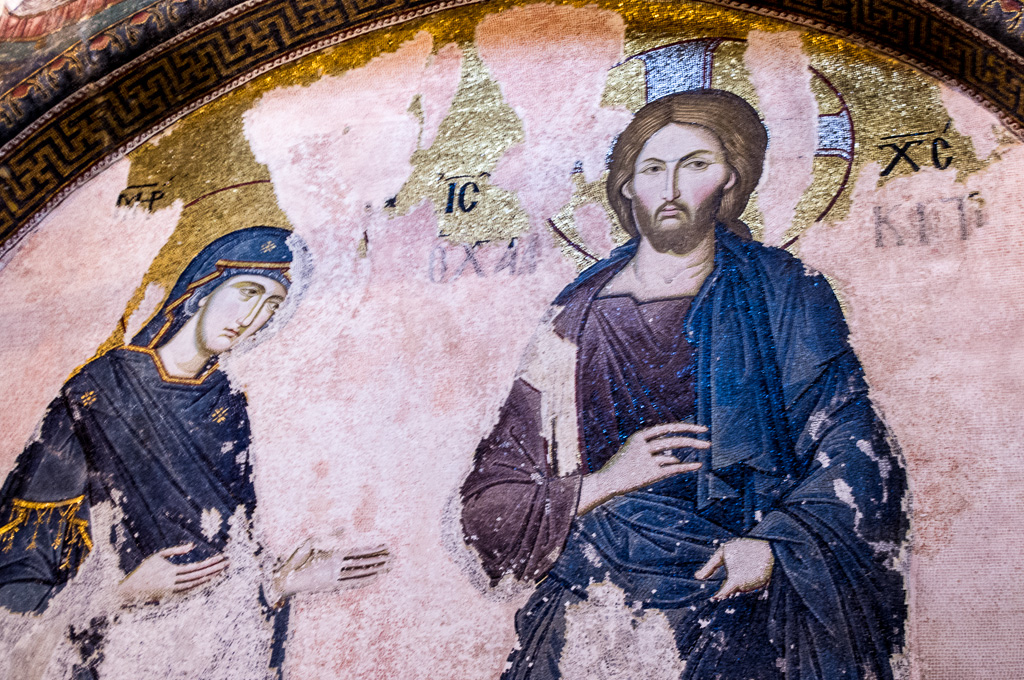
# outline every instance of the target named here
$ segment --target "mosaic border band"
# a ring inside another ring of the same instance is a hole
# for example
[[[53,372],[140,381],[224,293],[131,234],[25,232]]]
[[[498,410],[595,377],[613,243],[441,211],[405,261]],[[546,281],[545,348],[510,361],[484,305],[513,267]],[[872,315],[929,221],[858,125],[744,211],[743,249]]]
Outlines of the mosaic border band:
[[[0,149],[0,252],[6,250],[70,191],[163,127],[191,111],[272,68],[351,37],[477,0],[252,0],[232,7],[206,23],[194,26],[71,95],[37,118]],[[743,2],[713,0],[717,4],[814,27],[885,52],[959,86],[996,113],[1019,135],[1024,129],[1024,59],[976,29],[923,0],[758,0]]]

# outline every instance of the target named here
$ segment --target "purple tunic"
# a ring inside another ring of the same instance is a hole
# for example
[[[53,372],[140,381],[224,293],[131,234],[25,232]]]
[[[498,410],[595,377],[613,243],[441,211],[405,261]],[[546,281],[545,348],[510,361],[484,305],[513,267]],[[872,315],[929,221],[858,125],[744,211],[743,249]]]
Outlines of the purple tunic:
[[[580,344],[578,395],[584,444],[584,463],[586,472],[596,472],[610,459],[630,435],[639,430],[663,423],[692,420],[695,407],[694,364],[693,350],[686,339],[683,324],[693,297],[686,297],[638,302],[629,294],[596,298],[584,327]]]
[[[609,581],[623,590],[627,603],[658,609],[669,619],[685,669],[680,680],[732,678],[771,680],[892,679],[889,656],[902,646],[905,609],[902,577],[889,563],[905,535],[904,476],[890,436],[875,413],[838,304],[826,281],[787,253],[742,240],[722,228],[716,230],[715,267],[695,299],[639,303],[626,296],[598,297],[609,281],[637,252],[633,241],[587,271],[555,300],[551,331],[576,346],[576,402],[582,470],[568,475],[556,468],[558,441],[546,441],[545,396],[524,378],[515,381],[493,432],[478,445],[473,469],[462,486],[464,535],[495,582],[506,575],[539,581],[533,596],[516,616],[518,643],[502,678],[508,680],[553,680],[561,676],[560,661],[566,634],[566,606],[587,598],[590,584]],[[634,431],[662,423],[689,419],[708,428],[709,449],[688,451],[703,467],[617,497],[578,517],[575,512],[582,476],[599,469]],[[749,593],[721,603],[709,599],[725,575],[722,569],[705,582],[693,576],[723,542],[740,537],[769,540],[776,561],[766,593]]]
[[[558,477],[551,468],[539,421],[540,393],[523,380],[516,380],[493,432],[480,445],[477,452],[478,467],[467,481],[462,494],[467,500],[464,520],[468,536],[481,556],[486,571],[496,581],[510,571],[518,578],[539,578],[547,572],[564,544],[574,520],[581,477],[600,469],[634,431],[659,424],[693,419],[695,402],[693,349],[686,339],[682,327],[693,298],[686,297],[638,302],[629,294],[595,298],[579,337],[577,396],[584,456],[582,472]],[[693,479],[679,479],[686,486],[692,486]],[[518,540],[509,541],[510,531]]]

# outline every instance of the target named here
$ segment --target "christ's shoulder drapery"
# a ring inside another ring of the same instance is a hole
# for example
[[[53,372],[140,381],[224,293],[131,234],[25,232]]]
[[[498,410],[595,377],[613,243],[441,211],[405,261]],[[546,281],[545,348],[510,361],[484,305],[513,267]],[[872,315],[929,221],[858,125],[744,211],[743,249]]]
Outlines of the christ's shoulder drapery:
[[[717,633],[732,643],[761,648],[764,664],[749,662],[772,677],[781,658],[788,678],[891,677],[887,656],[901,645],[904,613],[902,578],[891,566],[905,533],[903,471],[870,402],[861,367],[849,345],[847,327],[827,281],[787,253],[742,240],[720,228],[716,234],[715,267],[679,326],[693,352],[694,420],[710,428],[711,450],[694,453],[702,469],[614,499],[578,519],[573,516],[579,477],[594,470],[586,465],[609,454],[595,455],[594,437],[584,437],[596,413],[587,402],[577,402],[579,466],[571,470],[558,463],[566,434],[548,426],[542,415],[545,391],[519,377],[512,395],[532,386],[531,400],[505,405],[497,429],[478,447],[475,465],[463,488],[465,534],[491,576],[548,577],[517,621],[522,649],[513,654],[508,677],[549,677],[529,668],[557,667],[559,609],[571,597],[582,597],[589,583],[610,580],[626,591],[626,600],[671,611],[688,678],[703,678],[727,671],[725,658],[714,657],[705,636]],[[714,586],[691,577],[722,541],[738,537],[769,539],[777,561],[766,601],[749,594],[745,613],[727,615],[707,607]],[[593,329],[597,293],[634,252],[626,246],[585,274],[559,297],[551,328],[579,350],[584,335]],[[622,420],[637,394],[628,388],[631,359],[623,354],[604,379],[613,384],[603,427],[618,423],[626,428],[615,433],[621,441],[637,428],[657,423]],[[574,362],[574,393],[580,398],[595,372],[579,351],[564,354]],[[764,632],[758,640],[741,639],[753,627]],[[674,379],[667,374],[643,378],[662,382]],[[693,615],[713,624],[700,627]]]

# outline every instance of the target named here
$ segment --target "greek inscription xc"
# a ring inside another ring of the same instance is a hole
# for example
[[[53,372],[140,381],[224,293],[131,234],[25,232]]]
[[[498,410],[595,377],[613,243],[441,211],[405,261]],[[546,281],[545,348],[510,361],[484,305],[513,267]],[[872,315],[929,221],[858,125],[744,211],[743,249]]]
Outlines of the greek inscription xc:
[[[893,156],[879,174],[883,177],[888,176],[899,167],[906,165],[914,172],[920,170],[922,163],[930,163],[939,170],[946,170],[955,159],[949,151],[951,144],[941,135],[929,139],[928,135],[934,134],[936,130],[887,136],[881,140],[895,140],[878,145],[878,150],[889,150]],[[931,153],[924,153],[925,149],[929,149]]]

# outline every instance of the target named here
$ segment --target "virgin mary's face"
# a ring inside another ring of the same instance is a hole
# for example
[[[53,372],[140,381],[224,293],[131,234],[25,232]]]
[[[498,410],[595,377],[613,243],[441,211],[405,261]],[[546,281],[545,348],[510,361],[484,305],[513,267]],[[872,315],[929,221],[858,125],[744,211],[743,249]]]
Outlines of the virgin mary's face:
[[[270,320],[286,296],[288,290],[275,279],[258,275],[245,275],[231,276],[199,303],[200,307],[197,337],[198,346],[212,356],[228,351],[247,338],[252,336]]]

